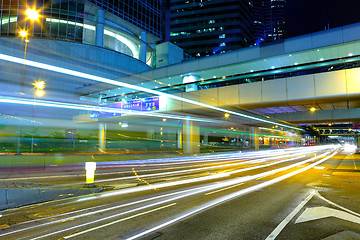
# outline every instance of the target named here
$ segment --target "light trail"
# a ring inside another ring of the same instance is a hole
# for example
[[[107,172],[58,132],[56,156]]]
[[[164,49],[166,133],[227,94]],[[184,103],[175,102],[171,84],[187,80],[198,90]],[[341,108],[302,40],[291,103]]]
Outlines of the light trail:
[[[203,122],[222,123],[222,121],[204,118],[184,117],[177,115],[172,115],[163,113],[151,112],[130,111],[124,110],[120,110],[113,108],[111,108],[96,106],[80,104],[75,104],[60,102],[40,100],[32,101],[28,101],[31,99],[16,98],[12,97],[0,96],[0,103],[15,104],[26,105],[58,108],[75,110],[98,111],[111,113],[128,114],[146,116],[156,117],[161,118],[165,118],[181,120],[190,120],[194,121]]]
[[[0,54],[0,60],[2,60],[18,64],[20,64],[58,73],[73,76],[90,80],[98,82],[106,83],[111,85],[123,87],[132,89],[153,94],[155,95],[162,96],[180,101],[214,110],[250,119],[257,121],[262,122],[273,124],[280,126],[297,130],[304,131],[303,129],[288,125],[271,121],[248,115],[229,110],[224,109],[206,104],[174,95],[169,94],[155,90],[150,89],[143,87],[109,79],[77,71],[55,66],[21,58],[19,58],[4,54]]]
[[[219,184],[215,184],[211,186],[206,186],[188,190],[172,193],[130,203],[105,209],[98,210],[94,212],[83,214],[79,216],[69,217],[65,219],[60,219],[56,221],[32,227],[20,229],[15,231],[10,232],[0,235],[3,236],[12,234],[23,231],[32,229],[37,227],[41,227],[59,222],[63,222],[68,220],[91,215],[94,214],[112,210],[145,202],[174,195],[190,192],[190,193],[162,201],[125,212],[115,215],[110,216],[103,219],[99,219],[95,221],[65,229],[57,232],[45,235],[39,238],[45,237],[56,234],[76,228],[99,222],[99,221],[108,219],[114,217],[141,210],[161,204],[165,203],[197,194],[204,192],[213,190],[242,183],[248,181],[261,177],[271,175],[277,172],[283,171],[293,167],[298,166],[307,162],[313,161],[326,155],[327,153],[322,154],[322,155],[306,160],[300,162],[289,166],[269,171],[251,176],[237,178],[232,180],[227,180]],[[324,160],[318,161],[320,162]]]
[[[221,168],[226,167],[230,167],[242,165],[247,164],[261,163],[262,162],[284,158],[286,156],[281,156],[279,157],[272,157],[259,160],[252,160],[244,162],[228,164],[205,167],[200,168],[183,170],[177,171],[168,172],[160,173],[156,173],[143,175],[139,175],[140,178],[149,178],[163,176],[167,176],[169,175],[174,176],[181,175],[185,173],[192,173]],[[136,179],[137,177],[137,176],[129,176],[127,177],[114,178],[110,179],[96,180],[97,183],[104,182],[108,182],[122,180]],[[300,154],[293,154],[296,156],[299,155],[304,156],[306,155]],[[293,160],[297,159],[298,158],[294,158]],[[154,170],[155,171],[159,169]]]
[[[124,221],[135,217],[149,213],[163,209],[177,204],[175,203],[174,203],[161,207],[148,211],[138,214],[122,219],[115,221],[117,222]],[[132,210],[125,212],[115,215],[96,220],[95,222],[102,221],[111,218],[127,214],[133,212],[133,210]],[[29,240],[34,240],[39,239],[57,234],[63,232],[63,230],[59,230],[61,231],[54,232],[38,237],[36,237]],[[80,227],[84,225],[88,225],[88,223],[87,223],[73,227],[67,228],[66,231],[79,228]],[[69,238],[69,236],[65,237],[63,237],[64,239]],[[79,235],[81,233],[79,233],[75,235]]]
[[[78,233],[63,237],[65,238],[63,239],[67,239],[78,236],[79,235],[102,228],[118,223],[124,221],[137,217],[143,215],[157,211],[176,205],[178,203],[174,203],[161,207],[151,210],[134,215],[133,215],[129,217],[114,221],[106,224],[89,229],[85,230],[86,231],[78,232]]]
[[[208,170],[225,167],[237,166],[239,165],[259,163],[267,161],[272,160],[280,159],[286,157],[292,157],[289,154],[272,157],[265,158],[258,160],[253,160],[245,161],[238,163],[226,163],[222,165],[219,165],[207,167],[200,167],[203,165],[190,166],[197,169],[190,169],[170,172],[149,174],[143,175],[139,175],[140,178],[147,178],[163,176],[172,175],[180,175],[186,173],[193,173]],[[19,180],[42,179],[55,178],[62,177],[60,178],[69,177],[79,177],[84,176],[84,174],[78,175],[75,174],[71,175],[47,176],[28,177],[22,178],[14,178],[0,179],[1,180],[8,181]],[[108,179],[96,180],[97,183],[124,180],[136,179],[136,176],[130,176],[126,177],[114,178]],[[97,176],[118,174],[131,173],[133,171],[124,171],[122,172],[98,173],[95,175]],[[217,159],[216,161],[230,160],[231,161],[242,161],[238,156],[234,156],[231,158],[227,157],[223,157],[221,160]],[[79,183],[74,183],[57,185],[60,186],[67,186],[77,184],[82,184],[83,182]],[[151,169],[149,170],[140,170],[143,171],[161,171],[165,169]],[[183,167],[172,167],[171,170],[179,168],[185,168]],[[163,164],[166,165],[172,165],[178,163]],[[293,156],[300,155],[298,152],[297,154],[293,154]],[[200,161],[201,162],[210,162],[205,160]],[[188,163],[195,163],[193,162],[185,162]]]
[[[59,200],[54,200],[50,202],[45,202],[36,204],[37,206],[44,205],[51,203],[58,202],[66,202],[64,203],[58,203],[62,205],[68,204],[72,204],[68,202],[67,203],[68,199],[57,199]],[[335,146],[331,145],[329,146],[313,147],[299,148],[307,151],[305,152],[311,152],[310,149],[317,150],[322,150],[326,148],[333,147]],[[259,151],[265,153],[265,155],[271,155],[271,153],[283,153],[286,151],[282,150],[273,150],[271,151]],[[83,198],[82,197],[77,201],[85,201],[92,200],[98,198],[95,196],[91,196],[93,197],[89,197]],[[16,209],[21,209],[32,208],[33,205],[29,205],[25,206],[19,207]],[[259,154],[253,154],[257,152],[251,152],[246,154],[250,155],[254,155],[256,156]],[[1,212],[6,213],[4,212],[8,212],[12,209],[8,209],[6,210],[0,211]],[[208,156],[197,156],[201,158],[206,157],[210,157]],[[290,150],[292,151],[290,152],[298,152],[296,151]],[[240,153],[242,154],[244,154],[245,153]],[[239,153],[235,153],[238,154],[240,154]],[[7,217],[9,215],[8,213]],[[220,155],[215,155],[218,156]],[[75,197],[78,198],[80,197]]]
[[[189,212],[171,220],[145,231],[130,237],[126,240],[133,240],[144,236],[159,229],[163,228],[181,220],[187,217],[195,214],[199,212],[215,206],[221,203],[228,201],[232,199],[249,193],[271,185],[284,180],[295,175],[305,171],[315,166],[324,162],[336,154],[338,153],[334,151],[334,153],[327,157],[323,159],[311,164],[308,166],[293,172],[284,175],[268,181],[239,191],[218,199]]]
[[[243,185],[245,183],[241,183],[237,184],[224,188],[210,192],[205,194],[205,195],[209,195],[219,192],[233,188],[239,186]]]

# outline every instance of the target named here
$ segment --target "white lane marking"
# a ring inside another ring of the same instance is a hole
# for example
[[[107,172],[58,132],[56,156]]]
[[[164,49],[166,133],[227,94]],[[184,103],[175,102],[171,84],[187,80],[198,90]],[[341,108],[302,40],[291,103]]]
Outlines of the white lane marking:
[[[322,166],[316,166],[312,169],[324,169],[326,167]]]
[[[212,207],[221,203],[229,200],[246,194],[257,190],[271,185],[286,179],[300,173],[305,171],[315,166],[324,162],[336,154],[338,153],[335,152],[329,156],[328,156],[323,159],[311,164],[306,167],[284,175],[274,179],[268,181],[239,191],[217,199],[207,204],[205,204],[193,210],[178,217],[161,224],[145,231],[127,238],[127,240],[131,240],[139,238],[157,230],[165,227],[183,219],[187,217],[195,214],[208,208]],[[308,160],[311,161],[312,159]]]
[[[310,201],[312,197],[316,194],[316,191],[314,190],[294,209],[276,228],[275,228],[265,240],[270,240],[275,239],[284,228],[292,219],[305,205],[306,203]]]
[[[154,209],[144,212],[133,215],[125,218],[121,219],[105,224],[92,228],[70,235],[64,237],[64,239],[68,239],[74,237],[99,229],[105,227],[118,223],[124,221],[137,217],[143,215],[153,212],[176,205],[178,203],[174,203]]]
[[[224,188],[214,191],[204,194],[206,195],[210,195],[214,193],[215,193],[229,189],[239,186],[244,184],[245,183],[241,183],[239,184],[238,184]]]
[[[360,214],[348,209],[337,204],[325,198],[321,195],[320,194],[319,192],[316,192],[317,197],[318,197],[332,205],[338,208],[342,209],[342,210],[354,215],[360,217]]]
[[[314,207],[305,209],[305,211],[299,216],[295,222],[296,224],[299,223],[306,222],[319,219],[331,217],[335,217],[344,220],[360,224],[360,218],[353,215],[344,211],[339,210],[321,206],[319,207]]]

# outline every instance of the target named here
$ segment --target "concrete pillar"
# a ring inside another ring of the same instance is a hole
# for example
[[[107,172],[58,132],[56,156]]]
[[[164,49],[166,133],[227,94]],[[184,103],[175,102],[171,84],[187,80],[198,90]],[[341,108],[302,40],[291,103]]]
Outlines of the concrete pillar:
[[[106,127],[107,127],[105,123],[101,123],[99,126],[98,141],[99,139],[99,148],[100,152],[105,152],[106,150]]]
[[[140,38],[142,41],[142,43],[140,45],[139,60],[145,63],[146,63],[146,55],[147,43],[146,45],[147,39],[147,33],[144,31],[143,30],[140,34]]]
[[[191,154],[200,152],[200,134],[199,123],[189,120],[185,120],[183,123],[183,132],[184,138],[183,136],[184,141],[183,142],[184,153],[189,153]]]
[[[251,147],[255,149],[255,150],[259,150],[259,132],[258,127],[251,127]]]
[[[96,32],[95,45],[101,47],[103,47],[104,29],[105,15],[105,14],[104,10],[100,9],[98,11],[97,9],[96,22]]]
[[[203,136],[203,143],[206,145],[208,145],[208,132],[205,132]]]
[[[183,143],[182,145],[183,141],[183,134],[181,129],[178,129],[177,132],[177,147],[178,149],[182,149],[183,147]]]

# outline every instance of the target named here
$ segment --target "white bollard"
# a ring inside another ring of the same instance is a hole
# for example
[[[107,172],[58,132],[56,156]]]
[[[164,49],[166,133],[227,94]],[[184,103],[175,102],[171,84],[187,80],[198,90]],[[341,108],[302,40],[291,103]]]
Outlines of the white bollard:
[[[86,179],[86,187],[95,187],[94,181],[95,175],[96,166],[96,162],[87,162],[85,163]]]

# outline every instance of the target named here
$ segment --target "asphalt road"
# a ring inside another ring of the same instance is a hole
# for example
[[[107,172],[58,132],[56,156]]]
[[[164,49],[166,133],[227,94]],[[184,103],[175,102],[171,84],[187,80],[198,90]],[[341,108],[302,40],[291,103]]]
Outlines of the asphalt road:
[[[360,235],[360,160],[359,155],[353,155],[334,148],[300,148],[283,151],[268,151],[253,153],[237,153],[200,157],[192,157],[139,162],[130,162],[100,169],[96,185],[111,186],[111,190],[96,194],[53,201],[4,211],[0,212],[0,239],[182,239],[324,239],[330,237],[334,239],[358,239]],[[76,171],[61,174],[46,173],[46,177],[32,174],[7,176],[13,181],[21,182],[25,178],[34,183],[43,184],[53,182],[77,185],[83,176]]]

